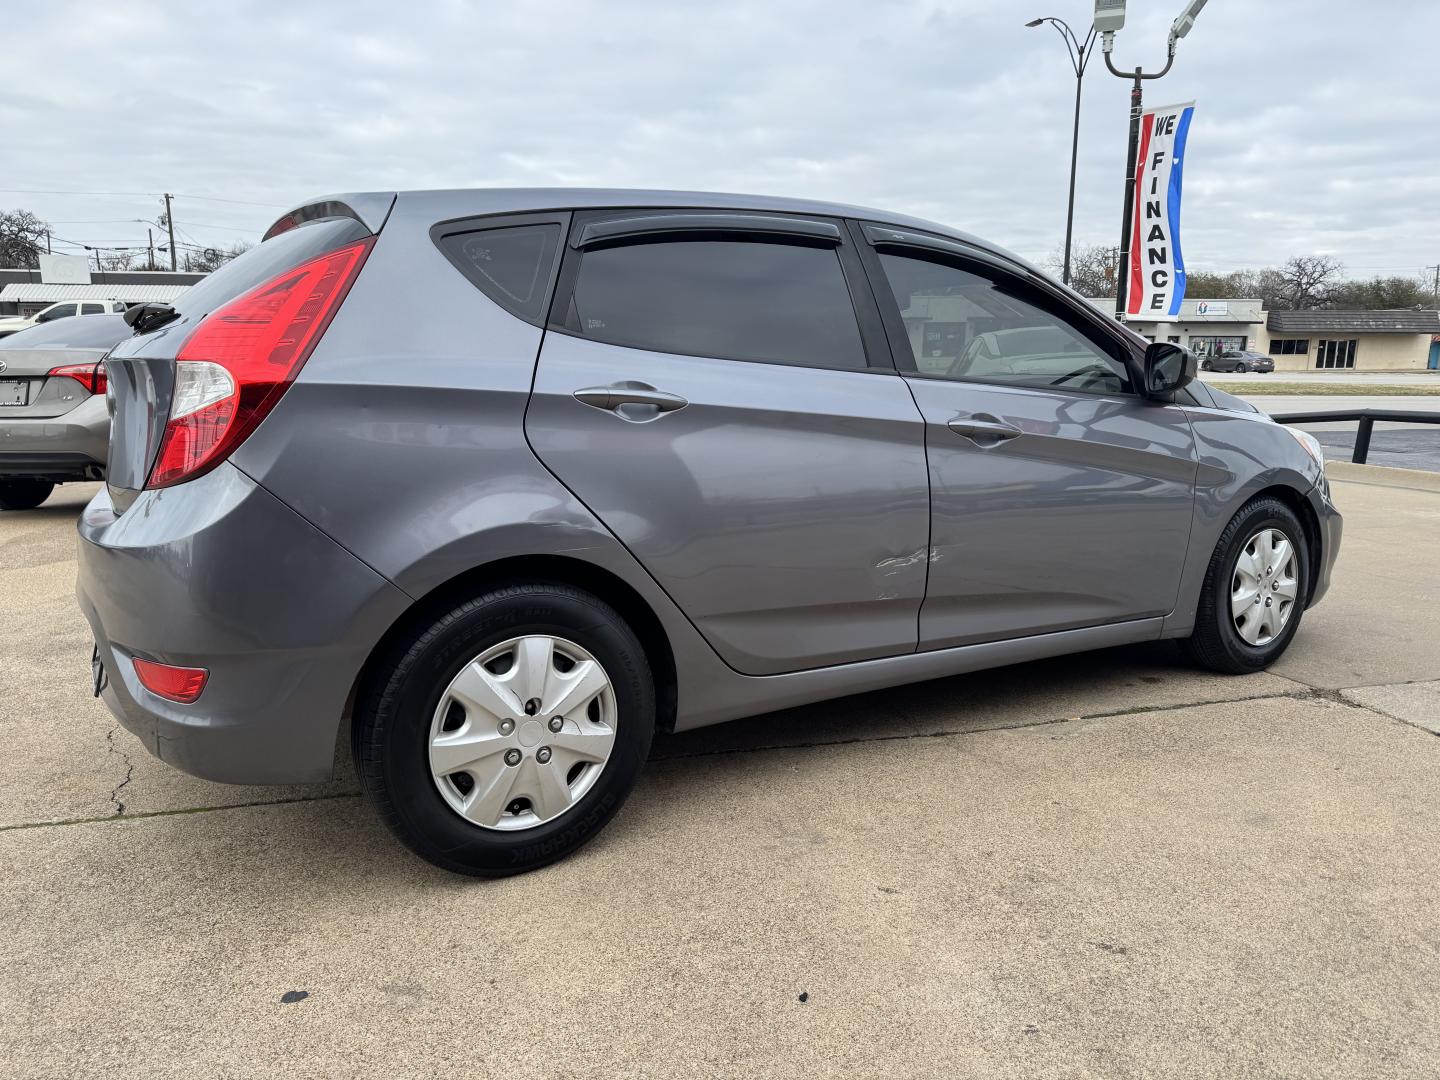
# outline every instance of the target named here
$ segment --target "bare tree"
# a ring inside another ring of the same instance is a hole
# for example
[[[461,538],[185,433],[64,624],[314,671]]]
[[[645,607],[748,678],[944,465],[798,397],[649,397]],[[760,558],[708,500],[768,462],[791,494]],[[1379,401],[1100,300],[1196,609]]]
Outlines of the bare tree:
[[[45,251],[49,225],[30,211],[17,210],[13,211],[0,211],[0,266],[24,269],[38,269],[38,256]]]
[[[1072,247],[1071,268],[1071,286],[1084,297],[1099,298],[1114,296],[1116,291],[1115,271],[1115,248],[1101,245],[1083,245]],[[1063,249],[1058,249],[1044,259],[1044,266],[1058,278],[1063,270]]]
[[[1299,310],[1323,307],[1329,303],[1344,265],[1331,256],[1293,256],[1278,268],[1261,272],[1257,284],[1269,310]]]

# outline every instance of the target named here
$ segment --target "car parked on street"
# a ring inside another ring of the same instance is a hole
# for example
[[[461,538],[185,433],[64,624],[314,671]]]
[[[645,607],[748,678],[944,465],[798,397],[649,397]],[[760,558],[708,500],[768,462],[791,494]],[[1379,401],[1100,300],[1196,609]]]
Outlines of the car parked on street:
[[[1266,355],[1250,351],[1228,350],[1216,356],[1202,358],[1201,369],[1205,371],[1272,373],[1275,367],[1273,359]]]
[[[116,300],[91,301],[63,301],[52,304],[29,316],[0,317],[0,338],[40,325],[66,318],[84,315],[123,314],[127,307],[124,302]]]
[[[78,600],[95,634],[95,687],[121,722],[166,763],[233,784],[313,782],[329,776],[342,717],[353,711],[352,745],[363,787],[394,835],[426,859],[461,874],[502,875],[536,868],[574,851],[614,816],[635,783],[656,731],[682,730],[823,699],[1065,653],[1170,637],[1206,668],[1240,674],[1272,664],[1328,585],[1341,534],[1316,441],[1195,380],[1195,357],[1173,343],[1148,344],[1039,271],[994,245],[939,225],[873,210],[790,199],[674,192],[486,190],[328,196],[282,216],[259,243],[166,307],[152,307],[106,361],[115,410],[107,482],[81,515]]]
[[[82,316],[41,324],[0,341],[0,510],[29,510],[41,505],[59,483],[103,479],[109,436],[110,419],[105,400],[106,379],[102,359],[109,349],[132,332],[120,314]]]

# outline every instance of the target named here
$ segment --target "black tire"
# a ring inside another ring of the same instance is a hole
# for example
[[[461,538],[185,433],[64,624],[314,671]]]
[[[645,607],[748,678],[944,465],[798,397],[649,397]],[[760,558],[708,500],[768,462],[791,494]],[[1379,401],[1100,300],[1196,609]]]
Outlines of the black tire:
[[[1202,361],[1201,365],[1201,369],[1205,371],[1213,371],[1213,363],[1207,359]]]
[[[53,482],[29,479],[12,479],[0,481],[0,510],[27,510],[39,507],[50,495],[56,486]]]
[[[463,603],[399,641],[369,672],[356,704],[353,733],[357,769],[365,793],[395,836],[419,856],[444,869],[471,876],[502,877],[536,869],[565,857],[597,835],[626,800],[649,753],[655,725],[655,689],[646,656],[635,634],[612,607],[590,594],[560,583],[525,583],[498,588]],[[516,832],[489,829],[465,819],[441,797],[427,760],[432,718],[446,687],[464,666],[489,647],[529,633],[565,638],[592,654],[608,675],[616,704],[615,743],[594,785],[567,810],[552,820]]]
[[[1233,674],[1251,673],[1266,668],[1282,655],[1299,628],[1311,578],[1310,553],[1300,521],[1286,504],[1271,496],[1254,499],[1239,510],[1221,535],[1208,566],[1197,609],[1195,627],[1184,647],[1195,664],[1219,672]],[[1265,527],[1280,530],[1295,549],[1298,570],[1296,600],[1280,633],[1264,645],[1251,645],[1242,638],[1231,615],[1231,586],[1239,558],[1249,540]]]

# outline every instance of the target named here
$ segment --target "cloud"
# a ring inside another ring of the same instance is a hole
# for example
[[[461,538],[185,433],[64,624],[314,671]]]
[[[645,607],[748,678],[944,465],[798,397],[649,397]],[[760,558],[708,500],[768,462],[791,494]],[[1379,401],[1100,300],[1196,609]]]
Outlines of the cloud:
[[[1062,240],[1074,85],[1059,38],[1047,27],[1024,29],[1026,18],[1054,12],[1083,27],[1091,6],[1080,0],[1041,3],[824,0],[481,2],[180,5],[136,0],[119,11],[55,1],[28,11],[24,49],[10,52],[0,109],[8,133],[3,184],[18,188],[177,192],[176,219],[187,235],[211,244],[261,232],[276,211],[185,198],[197,194],[283,206],[335,190],[514,184],[676,187],[800,195],[886,207],[951,223],[1040,259]],[[1149,103],[1197,99],[1186,171],[1185,248],[1191,266],[1218,270],[1276,262],[1294,253],[1331,252],[1358,274],[1412,272],[1440,258],[1440,149],[1427,75],[1440,9],[1396,0],[1374,0],[1358,24],[1353,4],[1268,0],[1263,4],[1214,3],[1205,9],[1166,79],[1144,85]],[[1112,244],[1118,236],[1129,88],[1096,57],[1085,79],[1076,214],[1077,241]],[[143,241],[144,227],[125,220],[155,215],[155,199],[0,194],[0,205],[27,206],[56,222],[57,235],[101,244]],[[1116,64],[1158,66],[1173,3],[1132,2],[1130,23],[1117,39]]]

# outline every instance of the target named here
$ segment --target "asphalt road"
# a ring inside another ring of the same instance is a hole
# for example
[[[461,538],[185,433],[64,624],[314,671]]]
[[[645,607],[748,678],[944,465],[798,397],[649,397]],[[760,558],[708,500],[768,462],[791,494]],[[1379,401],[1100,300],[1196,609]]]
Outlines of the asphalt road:
[[[88,488],[65,489],[38,513],[0,515],[0,659],[8,684],[0,708],[0,1055],[6,1077],[138,1076],[877,1077],[1432,1077],[1440,1073],[1440,844],[1440,648],[1434,635],[1440,573],[1430,556],[1440,518],[1440,479],[1336,467],[1334,489],[1348,522],[1337,582],[1273,672],[1232,679],[1191,671],[1168,643],[1097,653],[877,693],[664,739],[631,802],[601,838],[563,865],[493,884],[453,878],[408,856],[381,829],[346,771],[322,789],[237,789],[186,778],[153,761],[88,694],[88,633],[73,604],[73,518]]]

